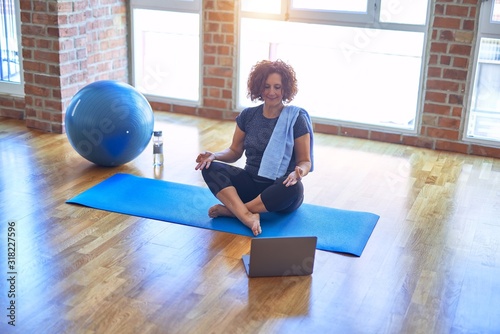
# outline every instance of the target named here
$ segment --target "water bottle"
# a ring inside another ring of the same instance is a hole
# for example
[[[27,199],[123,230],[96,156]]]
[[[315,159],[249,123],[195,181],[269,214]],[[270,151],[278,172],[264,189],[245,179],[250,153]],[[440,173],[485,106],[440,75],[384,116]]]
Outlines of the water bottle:
[[[163,142],[162,131],[154,131],[153,136],[153,164],[155,167],[162,166],[163,164]]]

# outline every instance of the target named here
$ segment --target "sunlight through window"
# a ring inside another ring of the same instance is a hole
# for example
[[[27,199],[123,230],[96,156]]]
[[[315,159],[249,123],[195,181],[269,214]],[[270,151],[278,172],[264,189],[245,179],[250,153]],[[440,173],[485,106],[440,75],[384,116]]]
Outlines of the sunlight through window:
[[[250,102],[246,97],[246,78],[252,66],[260,59],[281,59],[290,63],[296,70],[299,82],[299,92],[293,103],[304,107],[314,117],[405,129],[414,129],[418,102],[422,56],[424,41],[424,33],[335,26],[252,19],[242,19],[239,88],[239,100],[241,106],[250,106]]]
[[[199,23],[200,17],[198,13],[192,13],[134,8],[133,13],[133,63],[134,85],[142,93],[146,95],[160,98],[191,101],[195,102],[199,101],[200,81],[200,56]]]

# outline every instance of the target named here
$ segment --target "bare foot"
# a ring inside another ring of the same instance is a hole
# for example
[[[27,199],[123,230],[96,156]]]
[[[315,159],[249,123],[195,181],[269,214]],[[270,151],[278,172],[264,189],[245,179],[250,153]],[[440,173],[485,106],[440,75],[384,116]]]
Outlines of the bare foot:
[[[235,216],[228,208],[223,205],[219,204],[217,204],[209,208],[208,214],[210,218],[215,218],[220,216],[231,217],[235,217]]]
[[[260,224],[260,214],[254,214],[249,211],[244,220],[241,220],[244,225],[250,228],[255,236],[256,236],[262,233],[262,230]],[[226,217],[236,217],[225,205],[217,204],[209,208],[208,214],[210,218],[214,218],[223,216]]]
[[[242,220],[243,224],[250,228],[255,236],[256,236],[262,233],[262,231],[260,223],[260,215],[258,214],[254,214],[249,212],[245,218],[246,219]]]

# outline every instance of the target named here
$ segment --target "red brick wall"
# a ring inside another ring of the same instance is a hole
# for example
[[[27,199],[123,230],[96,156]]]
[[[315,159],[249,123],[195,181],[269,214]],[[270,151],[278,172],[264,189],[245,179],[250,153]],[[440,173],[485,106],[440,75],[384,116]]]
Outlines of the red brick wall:
[[[450,150],[463,153],[470,153],[470,145],[461,141],[466,119],[464,94],[469,90],[468,83],[472,61],[477,12],[478,6],[476,1],[458,1],[451,3],[443,1],[438,1],[434,8],[433,24],[429,44],[429,50],[425,96],[422,122],[420,130],[420,136],[426,139],[426,146],[435,149]]]
[[[25,105],[24,98],[15,96],[0,95],[0,117],[5,117],[17,119],[24,119]]]
[[[440,0],[435,4],[427,72],[425,99],[420,137],[425,139],[432,149],[442,150],[486,156],[500,157],[500,149],[481,146],[462,141],[467,121],[468,96],[473,80],[473,59],[480,4],[481,0],[462,0],[451,2]]]
[[[209,117],[213,117],[219,115],[224,118],[230,118],[235,104],[235,91],[237,60],[236,55],[237,54],[236,43],[237,11],[235,10],[234,1],[220,1],[204,1],[203,18],[203,103],[204,108],[202,112]]]
[[[108,79],[128,82],[126,0],[109,0],[105,1],[93,0],[67,1],[47,1],[21,0],[22,41],[25,97],[25,119],[28,127],[50,132],[60,133],[64,132],[64,121],[65,109],[72,97],[80,88],[93,81]]]

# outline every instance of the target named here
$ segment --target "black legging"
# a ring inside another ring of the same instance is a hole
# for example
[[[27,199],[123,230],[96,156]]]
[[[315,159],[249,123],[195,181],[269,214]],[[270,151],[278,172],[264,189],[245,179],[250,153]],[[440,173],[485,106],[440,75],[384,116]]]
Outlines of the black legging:
[[[217,195],[219,191],[233,185],[244,204],[256,198],[260,193],[263,204],[268,212],[276,212],[287,213],[295,210],[303,203],[303,185],[300,180],[294,185],[287,187],[283,184],[286,176],[281,177],[275,181],[263,182],[255,179],[244,169],[219,162],[212,162],[209,168],[202,170],[202,175],[209,188],[214,195]]]

